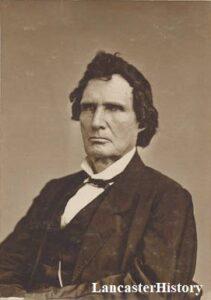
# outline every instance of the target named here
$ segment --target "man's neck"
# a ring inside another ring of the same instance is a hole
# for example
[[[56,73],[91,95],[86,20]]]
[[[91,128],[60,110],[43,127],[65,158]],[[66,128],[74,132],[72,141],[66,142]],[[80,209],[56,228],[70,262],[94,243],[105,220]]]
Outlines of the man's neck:
[[[94,173],[98,173],[101,172],[107,168],[111,165],[117,160],[122,157],[114,156],[113,157],[105,158],[96,158],[96,157],[91,159],[89,158],[88,157],[88,161]]]
[[[105,170],[106,169],[118,160],[125,156],[125,155],[131,153],[129,152],[134,152],[135,154],[135,149],[136,149],[135,147],[126,152],[122,155],[115,155],[108,157],[97,157],[91,156],[93,157],[87,157],[87,159],[88,163],[92,170],[94,174],[99,173]]]
[[[91,177],[95,179],[99,179],[108,180],[120,174],[126,167],[131,160],[135,153],[136,150],[135,146],[134,148],[120,157],[118,156],[114,156],[109,158],[95,157],[94,158],[89,156],[85,158],[81,165],[81,168]]]

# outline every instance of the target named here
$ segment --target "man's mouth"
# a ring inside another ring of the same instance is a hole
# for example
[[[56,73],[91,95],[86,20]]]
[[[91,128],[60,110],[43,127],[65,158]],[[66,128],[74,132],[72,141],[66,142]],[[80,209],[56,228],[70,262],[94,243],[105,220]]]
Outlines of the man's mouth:
[[[106,138],[102,137],[91,137],[88,139],[92,142],[103,143],[110,141]]]

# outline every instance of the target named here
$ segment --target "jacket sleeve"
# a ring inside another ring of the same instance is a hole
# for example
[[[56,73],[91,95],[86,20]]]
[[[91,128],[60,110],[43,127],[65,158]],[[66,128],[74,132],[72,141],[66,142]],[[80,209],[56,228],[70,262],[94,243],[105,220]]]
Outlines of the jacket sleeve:
[[[196,228],[193,210],[193,206],[191,196],[187,191],[179,186],[175,186],[160,194],[154,202],[152,208],[143,237],[139,245],[136,257],[130,267],[128,276],[132,279],[132,282],[144,282],[145,284],[166,283],[173,285],[181,284],[186,285],[193,284],[193,278],[196,264],[197,242]],[[201,294],[197,296],[193,293],[189,294],[178,293],[166,294],[164,296],[169,299],[200,299]]]
[[[140,244],[140,254],[139,259],[145,272],[152,283],[155,282],[168,282],[172,284],[177,283],[189,284],[192,281],[195,269],[197,244],[195,220],[194,219],[191,195],[185,190],[181,188],[177,188],[167,192],[154,203],[150,217],[143,239]]]
[[[44,200],[47,200],[48,196],[51,191],[52,181],[44,187],[38,197],[35,198],[32,205],[25,216],[19,221],[15,227],[14,231],[2,242],[0,246],[0,295],[2,296],[6,293],[7,287],[11,294],[13,289],[19,294],[21,294],[21,290],[24,290],[26,287],[27,278],[29,277],[30,267],[34,260],[36,256],[37,250],[39,245],[38,242],[39,240],[38,235],[42,234],[43,229],[40,225],[39,221],[43,213],[44,209],[46,205]]]

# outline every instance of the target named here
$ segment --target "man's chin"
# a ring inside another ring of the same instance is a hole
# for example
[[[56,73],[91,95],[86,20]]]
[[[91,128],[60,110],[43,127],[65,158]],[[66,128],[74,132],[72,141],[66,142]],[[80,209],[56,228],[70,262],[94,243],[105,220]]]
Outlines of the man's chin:
[[[91,152],[88,156],[89,156],[93,158],[103,158],[101,159],[105,158],[108,158],[112,156],[112,155],[105,151],[106,152],[100,151],[95,151]]]
[[[87,150],[87,154],[89,157],[98,158],[107,158],[117,155],[110,149],[107,148],[109,147],[105,147],[101,145],[98,145],[96,146],[91,149],[90,148],[88,152]]]

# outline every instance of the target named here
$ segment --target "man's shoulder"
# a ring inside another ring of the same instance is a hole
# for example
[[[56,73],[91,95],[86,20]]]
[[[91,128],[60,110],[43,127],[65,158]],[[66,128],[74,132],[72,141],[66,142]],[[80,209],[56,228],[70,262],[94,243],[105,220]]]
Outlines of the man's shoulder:
[[[147,166],[145,168],[145,172],[147,173],[147,177],[150,182],[151,182],[152,188],[154,191],[156,195],[156,202],[162,202],[176,204],[178,205],[178,207],[188,206],[192,205],[192,199],[191,195],[187,189],[181,184],[176,181],[168,176],[164,174],[159,171]]]
[[[146,186],[150,186],[152,188],[150,189],[155,189],[159,191],[174,190],[185,190],[183,186],[175,180],[171,178],[167,175],[145,164],[142,160],[139,154],[134,157],[133,162],[132,168],[128,171],[133,174],[132,175],[134,180],[139,182],[143,182],[142,187]],[[137,171],[132,171],[135,169]]]
[[[156,183],[156,185],[161,187],[164,186],[171,188],[182,189],[183,189],[183,186],[178,182],[172,178],[165,174],[151,167],[147,166],[145,166],[146,172],[147,173],[149,178],[151,178],[152,181]]]
[[[85,172],[83,171],[79,171],[77,172],[60,177],[55,178],[48,181],[46,185],[45,185],[43,190],[50,189],[59,189],[65,186],[79,183],[79,182],[83,181],[86,176]]]
[[[76,187],[81,184],[86,176],[84,171],[80,171],[75,173],[61,177],[52,179],[46,183],[42,189],[41,190],[38,196],[34,199],[32,208],[38,208],[42,207],[42,210],[48,209],[49,206],[53,205],[53,203],[64,197],[64,195],[70,192]]]
[[[81,179],[86,177],[86,173],[83,171],[81,170],[67,175],[61,176],[63,177],[58,177],[51,180],[54,184],[65,183],[76,181],[77,181]]]

